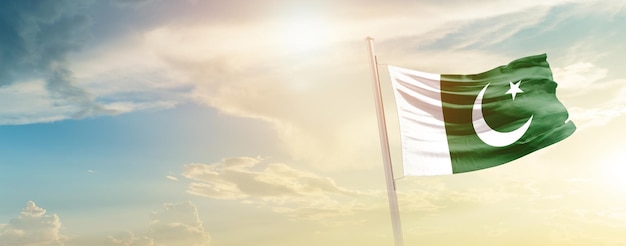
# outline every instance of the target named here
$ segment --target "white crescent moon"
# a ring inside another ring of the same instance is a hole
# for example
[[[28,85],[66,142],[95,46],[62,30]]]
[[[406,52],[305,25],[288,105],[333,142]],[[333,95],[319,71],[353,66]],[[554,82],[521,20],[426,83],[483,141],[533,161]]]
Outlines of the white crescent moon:
[[[507,146],[514,143],[520,139],[528,129],[532,121],[534,114],[526,121],[526,123],[519,128],[513,131],[509,132],[499,132],[491,128],[487,123],[484,118],[482,110],[482,102],[484,94],[489,84],[487,84],[480,92],[477,97],[473,106],[472,119],[473,127],[478,137],[485,143],[491,146],[498,147],[502,147]]]

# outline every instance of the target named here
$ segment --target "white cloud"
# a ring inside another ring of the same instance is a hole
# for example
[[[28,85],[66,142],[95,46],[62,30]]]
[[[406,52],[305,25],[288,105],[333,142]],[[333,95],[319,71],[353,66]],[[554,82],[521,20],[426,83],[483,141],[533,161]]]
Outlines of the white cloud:
[[[553,69],[554,80],[558,83],[559,89],[568,90],[580,93],[585,93],[589,87],[605,78],[608,72],[608,69],[600,68],[593,64],[588,62],[580,62],[560,68],[558,67]]]
[[[4,105],[0,109],[0,124],[26,124],[36,122],[47,122],[60,120],[68,118],[71,114],[77,110],[77,107],[61,102],[56,102],[49,94],[45,87],[45,82],[37,80],[13,84],[0,87],[0,105]],[[23,100],[27,98],[30,100]]]
[[[153,239],[146,236],[141,236],[137,237],[131,232],[125,231],[127,232],[122,232],[115,236],[109,236],[109,245],[130,246],[155,246],[154,241]]]
[[[152,221],[151,226],[150,237],[154,238],[156,245],[181,245],[200,246],[209,245],[210,241],[210,237],[209,233],[205,231],[202,223],[199,218],[196,206],[190,202],[184,202],[177,204],[164,204],[164,211],[152,213],[151,217]]]
[[[46,210],[37,206],[33,201],[29,201],[18,217],[10,220],[9,224],[0,225],[0,245],[5,246],[43,246],[64,245],[64,236],[60,234],[61,223],[59,218],[56,214],[50,215],[46,215]]]
[[[621,116],[626,115],[626,104],[618,104],[610,106],[597,108],[589,108],[573,107],[567,110],[570,112],[571,118],[577,125],[579,129],[584,129],[590,127],[594,127],[601,126],[605,125],[610,122],[614,119]]]
[[[626,79],[607,79],[609,69],[598,66],[592,62],[579,61],[564,67],[557,67],[553,68],[554,79],[558,84],[557,93],[562,99],[568,109],[570,116],[579,129],[585,129],[589,127],[600,126],[605,125],[613,120],[626,114],[626,83]]]
[[[371,113],[371,89],[367,72],[357,73],[367,67],[344,66],[343,64],[359,64],[358,55],[362,50],[347,44],[339,44],[346,49],[341,52],[334,52],[324,47],[302,52],[295,52],[300,56],[273,43],[272,34],[264,34],[265,26],[261,24],[225,28],[239,31],[218,32],[226,27],[207,25],[179,27],[165,27],[154,30],[146,34],[143,46],[151,48],[157,56],[168,62],[172,73],[186,74],[188,83],[194,84],[193,97],[198,102],[235,116],[254,118],[271,123],[282,142],[277,147],[286,149],[295,160],[303,160],[323,169],[371,168],[370,159],[375,158],[376,142],[362,141],[376,134]],[[358,82],[365,82],[368,86],[354,85]],[[359,44],[365,45],[359,38]],[[248,41],[255,38],[255,42]]]
[[[594,82],[592,85],[574,90],[573,87],[571,91],[564,91],[564,97],[568,104],[568,110],[570,114],[570,118],[576,123],[579,129],[585,129],[589,127],[593,127],[602,126],[620,117],[626,115],[626,84],[626,79],[617,79],[613,80],[602,80]],[[589,79],[593,79],[593,75],[588,75]]]
[[[289,197],[294,199],[314,197],[323,197],[329,194],[352,196],[359,193],[335,185],[334,180],[311,173],[295,169],[284,164],[272,163],[268,164],[262,163],[263,158],[238,157],[240,158],[229,158],[210,165],[197,163],[189,164],[183,167],[183,176],[194,181],[189,185],[188,193],[218,199],[249,199],[258,198],[265,201],[281,203]]]
[[[0,87],[0,105],[4,105],[0,109],[0,125],[7,125],[26,124],[57,121],[69,119],[74,117],[75,112],[80,111],[80,106],[52,96],[47,89],[44,81],[37,80],[11,84],[6,86]],[[181,101],[156,99],[145,101],[135,101],[131,98],[120,98],[111,102],[98,104],[103,108],[107,110],[108,114],[118,114],[144,110],[165,109],[174,107]],[[118,90],[116,93],[123,94],[129,91]],[[27,98],[30,100],[23,100]]]
[[[243,203],[266,207],[277,213],[284,214],[296,220],[315,220],[320,221],[326,218],[336,218],[349,215],[360,209],[365,209],[369,206],[358,201],[358,197],[368,200],[376,196],[365,192],[357,192],[337,185],[333,179],[293,168],[284,164],[274,163],[267,163],[261,158],[237,157],[239,158],[228,158],[213,164],[189,164],[184,166],[182,176],[193,181],[188,188],[187,192],[194,195],[215,199],[226,200],[236,200]]]
[[[177,246],[181,245],[198,246],[204,246],[209,245],[211,237],[205,230],[203,224],[199,218],[196,206],[190,202],[174,204],[165,204],[162,211],[155,212],[150,215],[149,231],[141,235],[136,235],[131,232],[122,232],[117,235],[108,237],[106,245],[139,246]],[[66,244],[75,245],[75,241],[85,240],[78,237],[70,238],[59,233],[62,226],[60,219],[56,214],[47,215],[45,209],[38,207],[34,202],[29,201],[18,217],[10,220],[8,224],[0,224],[0,246],[62,246]]]
[[[242,203],[270,209],[273,212],[287,216],[290,220],[305,221],[315,221],[327,224],[345,224],[364,223],[364,219],[355,220],[355,217],[368,218],[377,213],[384,213],[388,209],[386,200],[387,192],[379,190],[353,190],[337,185],[333,179],[297,169],[284,164],[270,163],[261,158],[237,157],[239,158],[228,158],[214,164],[202,164],[196,163],[183,166],[182,176],[192,181],[189,186],[187,192],[191,194],[212,199],[238,201]],[[435,212],[445,208],[441,201],[452,203],[483,202],[474,200],[487,199],[484,191],[472,191],[462,196],[457,193],[447,192],[443,183],[437,180],[414,181],[402,184],[425,188],[418,190],[397,192],[399,199],[407,211],[425,213]],[[504,196],[497,191],[491,191],[487,197]]]
[[[196,206],[192,203],[188,201],[183,203],[173,204],[164,204],[164,210],[157,212],[153,212],[150,216],[151,222],[149,231],[143,235],[138,236],[131,232],[122,232],[115,236],[108,236],[108,245],[139,246],[177,246],[181,245],[190,246],[209,246],[211,239],[210,234],[205,231],[202,221],[200,220]]]

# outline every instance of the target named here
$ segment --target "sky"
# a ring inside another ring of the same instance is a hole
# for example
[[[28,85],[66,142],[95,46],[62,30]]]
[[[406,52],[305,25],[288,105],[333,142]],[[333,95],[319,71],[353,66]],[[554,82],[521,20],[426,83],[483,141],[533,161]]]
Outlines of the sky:
[[[0,245],[209,245],[213,246],[238,245],[394,245],[378,133],[366,36],[375,38],[394,169],[405,245],[626,245],[623,232],[626,228],[626,170],[622,127],[626,124],[626,73],[624,69],[626,4],[619,0],[496,1],[407,1],[329,1],[105,0],[101,1],[27,0],[2,2],[0,16]],[[456,175],[425,177],[401,177],[401,155],[397,116],[386,64],[434,73],[459,74],[480,73],[522,57],[546,53],[558,88],[557,94],[578,129],[569,138],[510,163],[489,169]]]

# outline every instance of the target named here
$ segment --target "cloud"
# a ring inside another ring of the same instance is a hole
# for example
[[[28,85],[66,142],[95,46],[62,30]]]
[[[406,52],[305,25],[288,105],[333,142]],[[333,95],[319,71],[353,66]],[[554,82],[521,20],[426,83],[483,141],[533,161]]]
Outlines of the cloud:
[[[558,82],[559,93],[567,104],[570,117],[577,125],[579,129],[584,129],[595,126],[602,126],[615,119],[626,114],[626,79],[607,79],[608,69],[600,67],[590,62],[577,62],[562,68],[558,67],[553,68],[554,79]]]
[[[585,93],[587,89],[595,83],[605,79],[608,72],[608,69],[598,67],[592,63],[588,62],[580,62],[563,67],[564,68],[557,67],[553,69],[554,80],[557,81],[560,90],[567,90],[580,93]]]
[[[615,119],[626,114],[626,104],[618,104],[604,107],[593,108],[589,108],[573,107],[569,109],[571,118],[577,125],[579,129],[585,129],[589,127],[594,127],[603,126]]]
[[[122,232],[115,236],[109,236],[108,241],[108,245],[138,246],[176,246],[180,245],[199,246],[206,246],[210,244],[211,238],[209,233],[205,231],[203,224],[199,218],[197,207],[189,201],[176,204],[165,203],[162,211],[154,212],[150,215],[151,222],[149,232],[141,236],[137,236],[131,232]]]
[[[149,231],[142,235],[136,235],[131,232],[122,232],[117,235],[108,237],[107,245],[140,246],[176,246],[180,245],[199,246],[209,245],[211,237],[205,230],[198,214],[196,206],[189,201],[176,204],[164,204],[163,210],[150,214],[150,220]],[[81,238],[69,238],[60,234],[61,224],[59,217],[55,214],[47,215],[46,210],[37,206],[35,202],[29,201],[18,217],[10,220],[9,224],[0,224],[0,246],[63,246],[66,242],[73,245],[73,241]]]
[[[225,159],[214,164],[190,164],[183,167],[182,176],[192,181],[186,191],[193,195],[219,200],[230,200],[266,209],[295,221],[311,221],[334,226],[368,223],[379,220],[379,214],[388,214],[387,194],[386,190],[355,190],[338,186],[332,179],[281,164],[270,163],[261,158],[238,157]],[[417,216],[436,216],[478,207],[494,208],[499,206],[508,207],[523,200],[529,204],[543,204],[559,200],[570,199],[575,192],[563,194],[561,189],[548,190],[537,188],[557,186],[569,176],[566,172],[561,176],[547,175],[539,177],[531,172],[527,175],[510,175],[511,169],[500,169],[485,173],[473,173],[450,177],[438,177],[414,179],[410,177],[397,182],[398,198],[403,215],[410,218]],[[518,169],[540,168],[536,162],[526,160],[536,165],[526,166],[518,165]],[[475,180],[491,180],[483,185]],[[542,167],[543,173],[552,173],[546,167]],[[456,179],[455,184],[450,184],[449,179]],[[493,176],[501,177],[494,180]],[[555,165],[554,170],[560,168]]]
[[[107,238],[106,245],[137,246],[177,246],[181,245],[198,246],[208,246],[211,240],[210,234],[206,232],[198,214],[197,208],[191,201],[174,204],[168,203],[163,205],[163,210],[151,213],[150,217],[149,231],[138,235],[132,232],[126,231]],[[18,217],[10,220],[8,224],[0,224],[0,246],[57,246],[82,244],[90,241],[75,236],[71,238],[60,234],[62,224],[57,214],[47,215],[46,210],[37,206],[34,201],[29,201]],[[93,240],[88,245],[97,244]],[[97,245],[101,245],[101,240],[98,240]]]
[[[364,140],[376,134],[376,129],[367,103],[371,101],[371,86],[355,86],[355,81],[370,81],[366,71],[361,75],[357,75],[361,68],[342,64],[358,64],[358,53],[363,49],[354,48],[354,44],[342,44],[346,49],[342,52],[334,52],[324,45],[307,51],[293,51],[286,45],[279,47],[272,41],[288,31],[278,28],[269,28],[271,33],[265,32],[273,23],[262,23],[257,25],[214,26],[210,24],[184,27],[170,26],[156,29],[146,33],[143,46],[154,51],[160,59],[168,63],[169,72],[186,75],[185,81],[191,81],[194,86],[191,96],[198,103],[212,107],[234,116],[258,119],[270,123],[276,131],[281,141],[278,147],[287,150],[295,160],[306,160],[317,168],[338,170],[356,168],[364,169],[371,168],[371,159],[375,158],[376,143]],[[250,43],[251,37],[256,41]],[[318,26],[322,29],[329,26]],[[207,41],[213,45],[207,46]]]
[[[90,21],[88,17],[80,13],[89,2],[76,3],[69,1],[61,1],[49,0],[41,1],[27,0],[3,4],[3,8],[0,12],[0,32],[4,34],[0,40],[0,86],[4,86],[25,81],[40,80],[44,81],[44,86],[47,98],[51,103],[47,109],[52,112],[52,117],[48,116],[40,117],[36,115],[24,115],[16,112],[18,116],[28,119],[15,123],[45,121],[69,118],[79,118],[113,113],[95,101],[95,99],[88,91],[76,86],[72,71],[68,67],[67,56],[71,52],[79,49],[87,36],[85,30]]]
[[[450,52],[458,52],[462,50],[483,49],[486,47],[495,46],[510,39],[529,27],[536,26],[544,21],[549,12],[550,8],[543,6],[534,6],[526,8],[521,8],[515,11],[509,13],[503,12],[498,12],[493,16],[478,17],[474,15],[472,19],[445,23],[442,27],[448,27],[438,31],[448,32],[444,35],[439,35],[439,39],[430,40],[422,45],[423,49]]]
[[[313,196],[321,197],[332,194],[351,196],[359,193],[340,187],[335,184],[334,180],[307,172],[295,169],[284,164],[273,163],[265,164],[264,168],[259,169],[262,164],[263,158],[238,157],[240,158],[228,158],[210,165],[197,163],[185,165],[182,173],[184,177],[193,181],[189,187],[188,192],[192,194],[217,199],[224,199],[228,200],[260,198],[262,200],[280,203],[287,197],[292,197],[296,199],[303,197],[307,198]]]
[[[154,213],[150,216],[152,221],[150,235],[155,241],[157,245],[188,245],[199,246],[208,245],[210,241],[210,236],[205,230],[199,218],[196,206],[190,202],[185,202],[177,204],[165,204],[163,211]]]
[[[46,210],[37,206],[34,201],[29,201],[18,217],[10,220],[9,224],[1,225],[0,223],[0,245],[5,246],[43,246],[64,245],[63,240],[64,242],[65,237],[59,233],[61,228],[61,223],[59,218],[56,214],[50,215],[46,215]]]
[[[122,232],[118,234],[115,236],[109,236],[109,245],[114,246],[112,245],[129,246],[151,246],[155,245],[153,239],[146,236],[141,236],[137,237],[131,232],[125,231],[127,232]]]
[[[562,67],[557,67],[553,68],[554,79],[558,84],[558,92],[567,104],[570,117],[577,125],[579,129],[584,129],[595,126],[602,126],[615,119],[626,114],[626,90],[625,79],[607,79],[609,69],[600,67],[593,63],[589,62],[578,62]]]
[[[354,220],[355,216],[366,218],[375,213],[384,213],[388,209],[386,200],[387,192],[383,190],[353,190],[337,185],[333,179],[297,169],[284,164],[270,163],[263,158],[237,157],[224,159],[219,162],[211,164],[194,163],[183,166],[182,176],[192,181],[187,188],[188,194],[219,200],[232,200],[251,205],[268,208],[275,213],[284,215],[294,221],[315,221],[327,224],[344,224],[363,223],[365,220]],[[418,187],[428,187],[416,191],[404,192],[398,192],[399,199],[406,207],[408,211],[435,212],[445,207],[438,202],[447,196],[460,197],[458,194],[446,193],[444,185],[437,181],[419,181]],[[485,195],[479,192],[473,196],[467,195],[468,199],[459,199],[467,202],[472,197]]]
[[[336,218],[343,217],[353,214],[356,210],[365,209],[369,206],[357,200],[359,196],[367,200],[376,196],[365,192],[354,191],[337,185],[333,179],[317,175],[313,173],[296,169],[287,165],[278,163],[267,163],[263,158],[236,157],[224,159],[218,163],[210,164],[193,163],[184,166],[182,176],[192,181],[188,186],[187,193],[194,195],[214,199],[239,201],[246,204],[254,204],[258,206],[270,208],[273,212],[284,214],[295,220],[313,220],[320,221],[326,218]]]

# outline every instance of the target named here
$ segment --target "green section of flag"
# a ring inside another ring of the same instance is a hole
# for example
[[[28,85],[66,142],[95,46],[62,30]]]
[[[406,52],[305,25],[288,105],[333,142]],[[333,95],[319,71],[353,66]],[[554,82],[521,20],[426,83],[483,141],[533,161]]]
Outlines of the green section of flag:
[[[553,80],[551,71],[545,54],[518,59],[508,64],[483,73],[470,75],[441,75],[441,93],[446,130],[452,163],[454,173],[467,172],[499,165],[516,159],[564,139],[572,134],[576,128],[572,121],[568,121],[568,113],[564,106],[559,102],[555,95],[557,84]],[[489,127],[498,132],[509,132],[519,128],[532,116],[532,123],[525,133],[518,141],[503,147],[494,147],[487,144],[478,137],[472,123],[472,109],[479,93],[488,83],[489,85],[485,92],[482,104],[482,112]],[[519,83],[519,87],[523,92],[517,93],[514,101],[511,94],[506,93],[511,90],[511,83]]]

